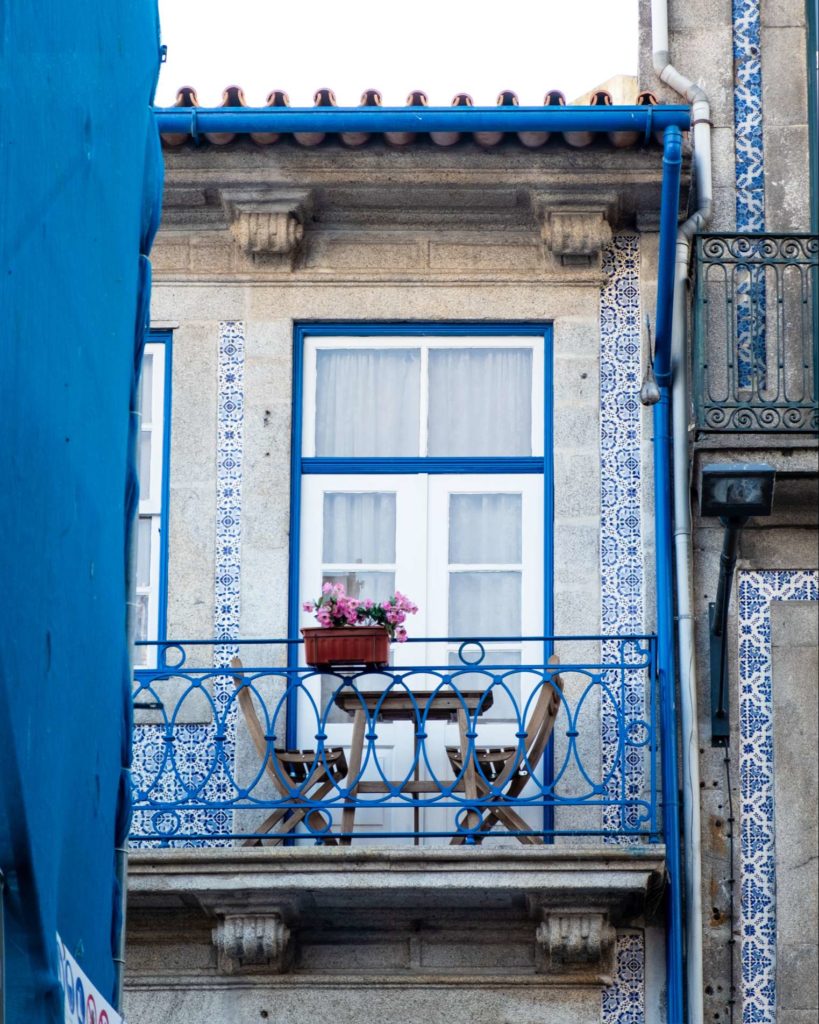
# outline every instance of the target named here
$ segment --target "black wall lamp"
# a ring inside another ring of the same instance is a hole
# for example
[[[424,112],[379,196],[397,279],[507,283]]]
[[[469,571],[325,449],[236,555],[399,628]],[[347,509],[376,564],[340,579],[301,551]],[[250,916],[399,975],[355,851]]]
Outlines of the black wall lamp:
[[[770,515],[772,511],[775,470],[766,464],[709,464],[702,469],[700,511],[701,517],[719,517],[725,529],[720,564],[716,600],[709,604],[711,700],[711,746],[727,746],[730,736],[726,635],[729,603],[740,533],[748,518]]]

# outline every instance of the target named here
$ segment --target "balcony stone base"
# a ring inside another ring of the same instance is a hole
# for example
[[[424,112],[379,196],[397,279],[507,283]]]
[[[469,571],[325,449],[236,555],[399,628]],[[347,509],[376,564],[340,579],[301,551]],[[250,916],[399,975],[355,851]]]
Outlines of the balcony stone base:
[[[611,983],[615,929],[641,921],[660,890],[665,851],[659,846],[485,848],[285,848],[134,851],[129,870],[129,940],[127,954],[127,1018],[131,1024],[157,1024],[168,1021],[277,1021],[298,1024],[329,1018],[337,1024],[383,1019],[399,1024],[466,1019],[481,1023],[541,1021],[547,1004],[550,1022],[600,1022],[600,988]]]

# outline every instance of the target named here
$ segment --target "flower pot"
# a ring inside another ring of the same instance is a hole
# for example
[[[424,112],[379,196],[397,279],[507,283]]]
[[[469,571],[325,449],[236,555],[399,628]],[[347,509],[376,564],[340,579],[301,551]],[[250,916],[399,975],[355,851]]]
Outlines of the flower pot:
[[[306,665],[331,672],[337,668],[357,668],[378,669],[387,665],[389,660],[390,636],[386,629],[380,626],[351,626],[338,628],[310,627],[300,629],[305,643]]]

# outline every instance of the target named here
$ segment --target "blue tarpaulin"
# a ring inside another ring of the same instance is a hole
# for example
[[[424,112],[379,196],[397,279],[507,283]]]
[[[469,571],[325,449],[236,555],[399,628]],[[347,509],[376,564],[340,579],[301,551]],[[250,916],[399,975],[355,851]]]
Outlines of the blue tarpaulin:
[[[150,272],[146,257],[157,223],[161,189],[161,155],[150,109],[160,61],[156,0],[43,0],[0,4],[0,298],[2,349],[0,397],[4,428],[0,448],[0,586],[3,628],[0,634],[0,868],[5,876],[5,956],[8,1022],[63,1020],[55,934],[106,998],[113,1001],[120,898],[116,883],[115,848],[127,826],[127,768],[130,742],[128,656],[126,632],[127,554],[136,494],[132,452],[136,426],[133,408]]]

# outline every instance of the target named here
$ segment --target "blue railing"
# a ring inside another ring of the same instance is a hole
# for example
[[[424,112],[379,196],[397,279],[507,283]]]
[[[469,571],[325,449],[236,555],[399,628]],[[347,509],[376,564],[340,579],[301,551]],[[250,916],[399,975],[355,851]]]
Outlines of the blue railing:
[[[647,842],[659,841],[659,717],[655,636],[424,639],[413,641],[436,653],[437,664],[392,665],[377,672],[360,669],[327,671],[287,665],[287,652],[301,641],[189,641],[142,645],[156,667],[136,669],[133,695],[135,714],[132,845],[178,846],[291,843],[474,842],[505,837],[529,843],[584,836]],[[297,721],[297,744],[286,745],[288,708]],[[412,642],[399,655],[411,660]]]

